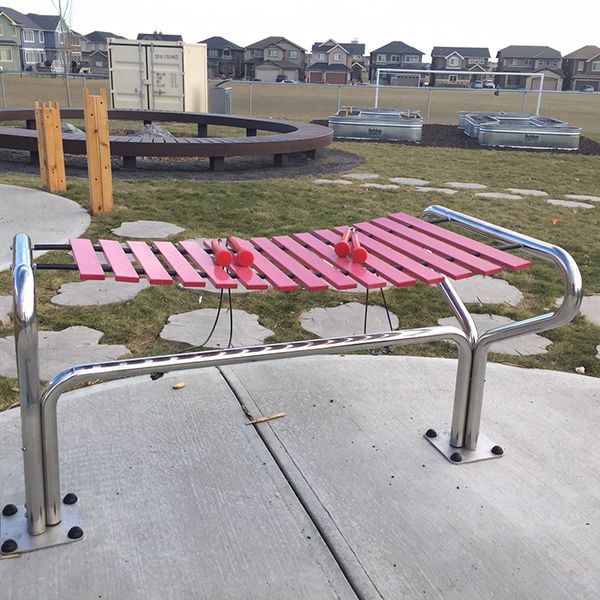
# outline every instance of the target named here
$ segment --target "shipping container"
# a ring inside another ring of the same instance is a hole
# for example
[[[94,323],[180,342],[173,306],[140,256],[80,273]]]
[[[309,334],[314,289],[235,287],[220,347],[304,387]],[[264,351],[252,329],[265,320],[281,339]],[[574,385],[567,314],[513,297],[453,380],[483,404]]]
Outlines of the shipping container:
[[[147,40],[108,39],[108,46],[112,107],[117,108],[197,112],[208,112],[207,48],[205,44],[189,44],[182,42],[159,42]]]

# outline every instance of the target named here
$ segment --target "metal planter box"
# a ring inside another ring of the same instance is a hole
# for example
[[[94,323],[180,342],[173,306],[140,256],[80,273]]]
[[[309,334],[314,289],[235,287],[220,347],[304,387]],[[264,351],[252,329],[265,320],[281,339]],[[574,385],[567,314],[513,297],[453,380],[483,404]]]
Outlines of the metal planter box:
[[[329,127],[334,131],[334,138],[347,139],[367,139],[378,140],[411,141],[417,142],[421,140],[423,121],[419,112],[415,110],[371,108],[343,107],[334,115],[329,117]]]

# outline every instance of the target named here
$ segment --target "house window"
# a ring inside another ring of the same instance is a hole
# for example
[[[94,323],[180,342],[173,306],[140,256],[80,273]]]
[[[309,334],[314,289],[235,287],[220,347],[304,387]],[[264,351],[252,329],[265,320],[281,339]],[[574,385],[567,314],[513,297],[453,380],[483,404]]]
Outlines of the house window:
[[[291,59],[297,59],[298,57],[298,51],[296,50],[289,50],[288,53],[288,57]]]
[[[456,83],[458,79],[458,76],[456,75],[449,75],[448,77],[448,81],[451,83]]]
[[[334,53],[333,58],[334,61],[341,61],[342,59],[342,54],[340,53]]]
[[[16,26],[13,26],[12,29],[12,33],[13,37],[16,37],[17,33],[17,29]]]
[[[222,56],[225,57],[230,58],[231,56],[231,52],[229,48],[223,48],[222,52]]]
[[[26,29],[24,30],[23,31],[23,38],[24,42],[34,42],[35,40],[34,36],[34,32],[35,31]]]
[[[11,49],[0,49],[0,62],[12,62],[13,58]]]
[[[381,63],[387,62],[386,61],[386,55],[384,54],[377,54],[376,57],[376,62]]]
[[[592,71],[595,72],[600,72],[600,61],[596,61],[592,63]]]
[[[393,62],[399,62],[401,61],[401,57],[398,55],[391,55],[390,59],[392,63]]]
[[[582,72],[584,71],[585,67],[585,61],[578,61],[577,64],[577,71]]]
[[[324,60],[325,57],[323,53],[316,53],[316,60],[320,61]]]
[[[507,62],[504,64],[513,65],[518,65],[518,59],[516,58],[509,58],[511,59],[507,59]]]
[[[419,61],[419,57],[416,55],[406,55],[404,61],[408,63],[418,63]]]
[[[533,62],[532,59],[525,59],[524,61],[524,65],[527,66],[532,66]]]
[[[272,49],[268,49],[268,56],[271,57],[278,57],[279,54],[277,49],[271,48]]]
[[[25,62],[28,64],[36,64],[38,63],[43,62],[43,53],[38,51],[25,51]]]
[[[447,61],[447,66],[451,68],[454,68],[459,67],[460,63],[460,59],[456,56],[451,56]]]
[[[40,31],[38,32],[39,38],[40,43],[44,43],[45,41],[45,36],[43,31]]]
[[[104,62],[102,61],[96,61],[95,64],[96,67],[100,67],[100,68],[104,67]]]
[[[557,60],[553,60],[552,62],[552,66],[557,67],[558,67],[559,63],[559,61]]]
[[[208,56],[211,57],[218,57],[218,49],[209,49],[208,52]]]
[[[258,49],[253,49],[252,52],[252,56],[257,57],[261,55],[261,51]]]
[[[3,26],[0,22],[0,36],[4,36]]]

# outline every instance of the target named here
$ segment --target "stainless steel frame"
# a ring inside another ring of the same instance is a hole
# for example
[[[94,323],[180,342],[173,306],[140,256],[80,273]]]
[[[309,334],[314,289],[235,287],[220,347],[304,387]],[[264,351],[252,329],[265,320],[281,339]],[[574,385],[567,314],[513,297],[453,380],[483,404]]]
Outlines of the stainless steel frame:
[[[461,328],[439,326],[363,335],[149,357],[79,365],[65,370],[55,376],[39,395],[38,343],[35,304],[35,287],[31,243],[27,235],[19,233],[13,241],[13,291],[16,353],[20,391],[27,521],[23,520],[22,539],[30,540],[18,552],[33,550],[80,539],[80,535],[66,540],[64,524],[56,529],[62,520],[57,423],[57,404],[63,392],[83,382],[114,380],[158,372],[165,372],[369,349],[384,346],[450,341],[458,347],[458,361],[451,429],[450,434],[429,439],[446,457],[455,462],[458,449],[462,462],[497,457],[489,448],[477,448],[488,349],[495,341],[527,333],[542,331],[568,323],[577,313],[581,303],[581,279],[578,268],[570,255],[560,248],[439,206],[430,206],[423,212],[423,218],[444,217],[462,226],[499,240],[520,244],[525,251],[552,261],[558,266],[565,281],[565,295],[562,305],[554,312],[478,333],[470,314],[451,284],[447,280],[437,285],[459,321]],[[0,543],[6,539],[6,531],[0,530]],[[16,531],[12,520],[9,532]],[[68,515],[79,514],[69,509]]]

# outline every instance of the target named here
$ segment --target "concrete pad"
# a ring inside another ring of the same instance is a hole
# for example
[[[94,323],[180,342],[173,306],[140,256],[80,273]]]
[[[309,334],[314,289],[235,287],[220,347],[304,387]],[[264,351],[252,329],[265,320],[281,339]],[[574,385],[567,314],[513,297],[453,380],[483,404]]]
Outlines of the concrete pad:
[[[582,300],[582,304],[579,312],[584,315],[589,321],[595,325],[600,327],[600,294],[595,294],[597,295],[584,296]],[[562,303],[563,298],[560,297],[555,300],[555,307]]]
[[[364,183],[359,186],[362,188],[370,188],[375,189],[390,190],[399,189],[399,186],[394,184],[389,184],[369,183]]]
[[[332,180],[326,179],[316,179],[312,182],[318,185],[352,185],[352,181],[345,180],[341,179],[336,179]]]
[[[477,275],[463,280],[452,281],[452,285],[457,291],[463,302],[487,304],[504,303],[515,307],[523,298],[523,295],[518,288],[511,285],[505,280],[489,277]]]
[[[522,336],[500,341],[491,345],[491,352],[503,353],[512,355],[523,356],[542,354],[547,353],[547,348],[553,343],[548,339],[536,334],[529,334]],[[488,314],[478,314],[470,313],[480,334],[489,329],[513,322],[513,320],[503,316]],[[443,325],[451,325],[459,327],[458,321],[453,317],[443,318],[438,320],[438,324]]]
[[[314,308],[301,314],[299,320],[302,328],[322,338],[363,334],[364,314],[364,305],[356,302],[350,302],[331,308]],[[370,305],[368,309],[367,326],[367,332],[376,333],[390,330],[385,309],[380,306]],[[393,329],[397,329],[399,325],[398,317],[394,314],[390,313],[391,320]]]
[[[56,296],[51,299],[51,302],[56,305],[102,305],[120,302],[133,298],[144,289],[149,286],[147,279],[143,278],[137,283],[118,282],[112,278],[108,278],[101,281],[90,280],[79,282],[70,282],[61,285]]]
[[[396,184],[414,186],[427,186],[430,182],[427,180],[415,178],[401,177],[394,177],[389,179],[389,181]]]
[[[467,182],[446,182],[444,185],[451,188],[464,189],[486,189],[487,186],[483,184]]]
[[[542,197],[547,197],[548,193],[544,191],[540,190],[531,189],[511,188],[505,188],[509,193],[514,194],[525,196]]]
[[[600,196],[591,195],[573,194],[565,194],[565,197],[569,199],[576,200],[589,201],[596,202],[600,202]]]
[[[60,331],[39,331],[40,381],[47,381],[63,370],[74,365],[85,363],[111,360],[128,355],[130,351],[123,345],[111,345],[99,344],[99,340],[105,335],[100,331],[82,326],[72,326]],[[15,359],[14,336],[0,338],[0,376],[17,378],[17,372]]]
[[[500,199],[515,200],[519,200],[523,198],[520,195],[491,192],[482,192],[480,193],[476,193],[475,196],[486,199]]]
[[[185,231],[185,229],[173,224],[162,221],[139,220],[132,222],[123,222],[120,227],[111,230],[113,234],[123,237],[132,238],[165,238]]]
[[[349,179],[358,180],[360,181],[377,179],[380,177],[378,174],[372,173],[349,173],[351,174],[342,175],[342,177]]]
[[[168,340],[184,342],[193,345],[203,344],[213,325],[217,312],[217,308],[206,308],[170,316],[165,326],[160,333],[160,337]],[[260,344],[267,338],[273,335],[272,331],[258,324],[258,315],[250,314],[242,310],[233,309],[233,331],[232,346],[239,346]],[[211,347],[226,348],[229,337],[229,311],[222,308],[218,323],[207,347]]]
[[[422,192],[427,192],[438,193],[450,196],[455,195],[458,191],[458,190],[446,188],[428,187],[423,187],[422,186],[413,188],[417,191]]]
[[[77,543],[34,552],[12,560],[0,560],[1,597],[12,600],[152,600],[225,599],[229,600],[290,599],[357,599],[315,527],[252,426],[245,425],[248,420],[235,397],[216,369],[166,375],[153,383],[148,376],[90,387],[66,394],[59,404],[58,415],[62,491],[78,494],[85,537]],[[1,503],[23,501],[21,441],[18,410],[0,413],[0,434],[3,450],[0,456]],[[186,382],[182,389],[172,390],[174,382]]]
[[[13,238],[16,233],[27,233],[34,244],[39,243],[67,243],[70,237],[77,237],[84,233],[90,222],[90,216],[79,204],[71,200],[52,194],[38,190],[8,185],[0,184],[0,248],[0,271],[8,269],[12,263],[12,254],[11,247]],[[34,256],[41,256],[44,252],[36,252]]]
[[[10,316],[12,313],[12,309],[13,301],[12,296],[0,296],[0,324],[4,325],[8,325],[11,321]]]
[[[594,208],[594,205],[587,203],[576,201],[570,200],[548,199],[547,202],[551,204],[565,207],[582,208],[588,209],[590,208]]]
[[[600,587],[597,460],[591,450],[597,445],[599,390],[597,378],[548,371],[522,369],[496,364],[488,366],[481,432],[507,451],[502,459],[463,465],[452,465],[421,437],[428,428],[446,429],[450,422],[456,362],[440,358],[344,356],[320,357],[224,368],[238,379],[240,399],[265,415],[285,410],[288,417],[259,425],[262,434],[338,555],[342,564],[369,589],[361,591],[363,598],[464,600],[561,599],[597,600]]]

